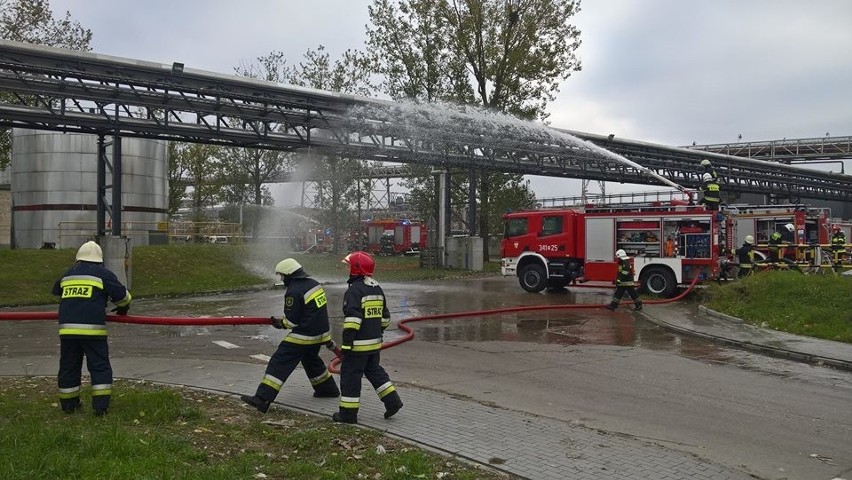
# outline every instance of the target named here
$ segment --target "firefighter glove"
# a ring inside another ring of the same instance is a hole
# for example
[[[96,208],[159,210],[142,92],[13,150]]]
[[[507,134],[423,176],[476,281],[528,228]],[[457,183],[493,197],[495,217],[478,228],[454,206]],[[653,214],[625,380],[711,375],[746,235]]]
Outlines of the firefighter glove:
[[[335,352],[337,348],[337,344],[332,340],[329,340],[329,341],[325,343],[326,348],[333,352]]]
[[[274,316],[270,316],[270,323],[274,328],[279,329],[285,329],[284,325],[283,320]]]
[[[118,315],[127,315],[127,314],[129,310],[129,305],[125,305],[127,306],[117,306],[110,311],[113,312]]]

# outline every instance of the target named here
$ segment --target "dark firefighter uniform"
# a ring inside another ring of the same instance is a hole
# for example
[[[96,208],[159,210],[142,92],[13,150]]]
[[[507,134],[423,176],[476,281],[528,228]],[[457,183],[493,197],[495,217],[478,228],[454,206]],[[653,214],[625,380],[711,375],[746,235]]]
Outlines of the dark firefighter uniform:
[[[340,383],[341,394],[339,408],[339,412],[334,415],[334,420],[346,423],[356,423],[360,403],[361,381],[362,376],[366,377],[385,406],[385,418],[389,418],[402,407],[402,402],[388,375],[380,363],[380,350],[382,345],[383,333],[390,323],[390,314],[384,293],[376,280],[368,276],[354,276],[348,281],[349,287],[345,293],[343,309],[344,319],[341,349],[343,353],[343,360],[341,364]]]
[[[325,363],[319,356],[320,348],[331,341],[327,308],[326,294],[322,286],[315,280],[307,276],[296,277],[303,273],[300,269],[297,274],[288,279],[285,297],[283,328],[291,329],[281,342],[270,360],[254,397],[246,397],[242,399],[264,413],[280,392],[283,385],[300,362],[314,390],[314,397],[338,397],[339,390]]]
[[[703,185],[702,189],[703,193],[703,197],[702,201],[708,210],[714,211],[719,210],[721,201],[720,188],[718,181],[711,173],[703,173]]]
[[[769,256],[769,260],[772,264],[780,261],[781,257],[779,254],[782,247],[783,241],[783,235],[779,232],[776,231],[771,234],[768,243]]]
[[[618,306],[625,292],[630,296],[634,303],[634,310],[638,311],[642,309],[642,304],[634,285],[634,271],[629,258],[623,250],[619,250],[616,254],[618,259],[618,264],[617,277],[615,281],[616,287],[611,302],[605,307],[610,310],[615,310]]]
[[[92,406],[96,414],[101,415],[107,412],[111,398],[113,374],[109,358],[106,322],[106,308],[108,300],[113,300],[119,313],[126,313],[132,299],[131,294],[119,281],[115,274],[99,263],[78,260],[53,286],[52,293],[60,297],[59,311],[60,359],[58,378],[60,404],[63,411],[70,413],[80,408],[81,372],[84,355],[91,378]]]
[[[753,245],[745,241],[742,246],[736,251],[738,257],[739,265],[738,277],[744,277],[750,275],[753,270],[755,253]]]
[[[843,261],[846,250],[846,237],[842,230],[836,229],[835,230],[831,238],[831,248],[833,255],[834,269],[836,273],[841,271]]]

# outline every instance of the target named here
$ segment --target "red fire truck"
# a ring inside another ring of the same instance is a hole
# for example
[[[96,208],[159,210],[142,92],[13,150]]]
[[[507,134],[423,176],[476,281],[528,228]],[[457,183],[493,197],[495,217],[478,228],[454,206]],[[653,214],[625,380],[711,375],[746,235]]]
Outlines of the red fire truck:
[[[544,210],[505,214],[505,233],[501,245],[502,275],[518,275],[522,289],[532,292],[539,292],[546,288],[560,288],[576,281],[593,281],[610,282],[615,279],[617,267],[615,251],[623,248],[633,259],[637,278],[646,291],[665,296],[673,296],[678,286],[690,283],[696,276],[713,277],[718,270],[720,219],[724,218],[699,206],[679,205],[649,204],[578,210]]]
[[[746,235],[754,235],[759,251],[765,251],[769,235],[775,231],[786,231],[783,226],[792,222],[796,231],[785,241],[801,247],[816,243],[827,244],[830,228],[827,210],[797,205],[749,206],[728,206],[724,212],[707,211],[703,206],[692,206],[676,200],[668,205],[653,203],[579,209],[543,210],[505,214],[504,237],[501,243],[502,275],[518,276],[521,287],[530,292],[539,292],[547,288],[561,288],[575,282],[612,282],[616,275],[615,250],[624,249],[633,259],[636,277],[644,291],[667,297],[673,296],[679,287],[690,284],[697,275],[699,279],[716,278],[719,274],[721,253],[730,253],[742,243]],[[807,248],[790,248],[790,263],[809,261],[801,256]]]
[[[362,227],[363,231],[366,235],[366,251],[382,255],[414,254],[426,247],[426,230],[420,222],[404,219],[376,219],[363,222]]]

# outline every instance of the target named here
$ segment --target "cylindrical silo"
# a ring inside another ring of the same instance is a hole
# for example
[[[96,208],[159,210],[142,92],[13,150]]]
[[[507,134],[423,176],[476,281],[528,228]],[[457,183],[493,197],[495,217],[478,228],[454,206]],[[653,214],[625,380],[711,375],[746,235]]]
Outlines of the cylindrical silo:
[[[10,245],[11,237],[11,177],[9,169],[2,169],[0,172],[0,247],[6,247]]]
[[[96,234],[97,204],[97,162],[98,148],[96,135],[20,129],[13,129],[11,168],[11,180],[14,245],[18,248],[40,248],[46,244],[55,244],[56,248],[76,248]],[[133,246],[148,245],[149,234],[157,232],[167,220],[168,190],[167,145],[166,141],[123,137],[122,142],[122,235],[131,239]],[[112,173],[107,169],[107,185],[112,185]],[[112,194],[109,188],[106,193],[107,202],[111,204]],[[112,162],[112,147],[107,147],[107,156]]]

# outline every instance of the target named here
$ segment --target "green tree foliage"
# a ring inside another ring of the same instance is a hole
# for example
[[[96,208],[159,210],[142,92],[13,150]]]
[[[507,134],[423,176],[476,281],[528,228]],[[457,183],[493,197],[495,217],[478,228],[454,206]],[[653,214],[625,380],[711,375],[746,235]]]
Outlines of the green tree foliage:
[[[580,44],[578,29],[568,22],[579,9],[579,0],[375,0],[369,8],[371,25],[367,28],[368,50],[378,60],[379,70],[385,77],[384,90],[393,97],[427,101],[440,100],[465,104],[478,104],[489,109],[532,120],[546,118],[545,105],[555,97],[559,83],[581,68],[575,53]],[[493,230],[490,225],[497,211],[489,204],[503,192],[529,190],[518,175],[481,174],[477,187],[482,211],[479,232],[486,240]]]
[[[223,186],[223,200],[227,203],[241,204],[250,203],[256,205],[270,205],[274,203],[266,184],[281,174],[292,169],[290,155],[281,151],[244,148],[227,148],[222,151],[223,163],[229,178],[236,180]],[[268,55],[257,58],[256,63],[234,68],[236,74],[243,76],[278,83],[283,83],[293,76],[294,69],[288,65],[282,52],[272,51]],[[257,128],[264,128],[261,124]]]
[[[345,241],[353,221],[353,205],[358,201],[358,179],[364,166],[362,162],[356,159],[317,155],[310,153],[299,157],[300,170],[306,171],[316,187],[317,194],[313,205],[320,210],[319,220],[326,226],[331,228],[334,239],[332,248],[334,253],[338,253]],[[291,84],[318,89],[361,95],[367,95],[374,89],[371,80],[374,69],[372,61],[363,53],[349,49],[338,59],[333,61],[322,45],[315,50],[309,50],[304,56],[304,61],[299,63],[293,70],[289,80]]]
[[[78,22],[72,19],[70,12],[66,11],[64,17],[54,18],[48,0],[0,0],[0,39],[86,51],[90,50],[90,42],[92,38],[92,32],[84,27]],[[0,129],[0,169],[6,168],[10,162],[11,146],[11,131],[7,129]],[[8,93],[0,92],[0,101],[13,101]]]
[[[177,206],[185,194],[187,185],[191,185],[192,189],[188,194],[192,210],[191,221],[203,221],[208,220],[205,210],[215,204],[219,199],[224,178],[224,171],[220,154],[221,147],[212,145],[171,142],[169,146],[169,174],[170,186],[169,199],[170,203],[169,208],[171,213],[173,206],[173,198]],[[177,178],[176,185],[171,184]]]

